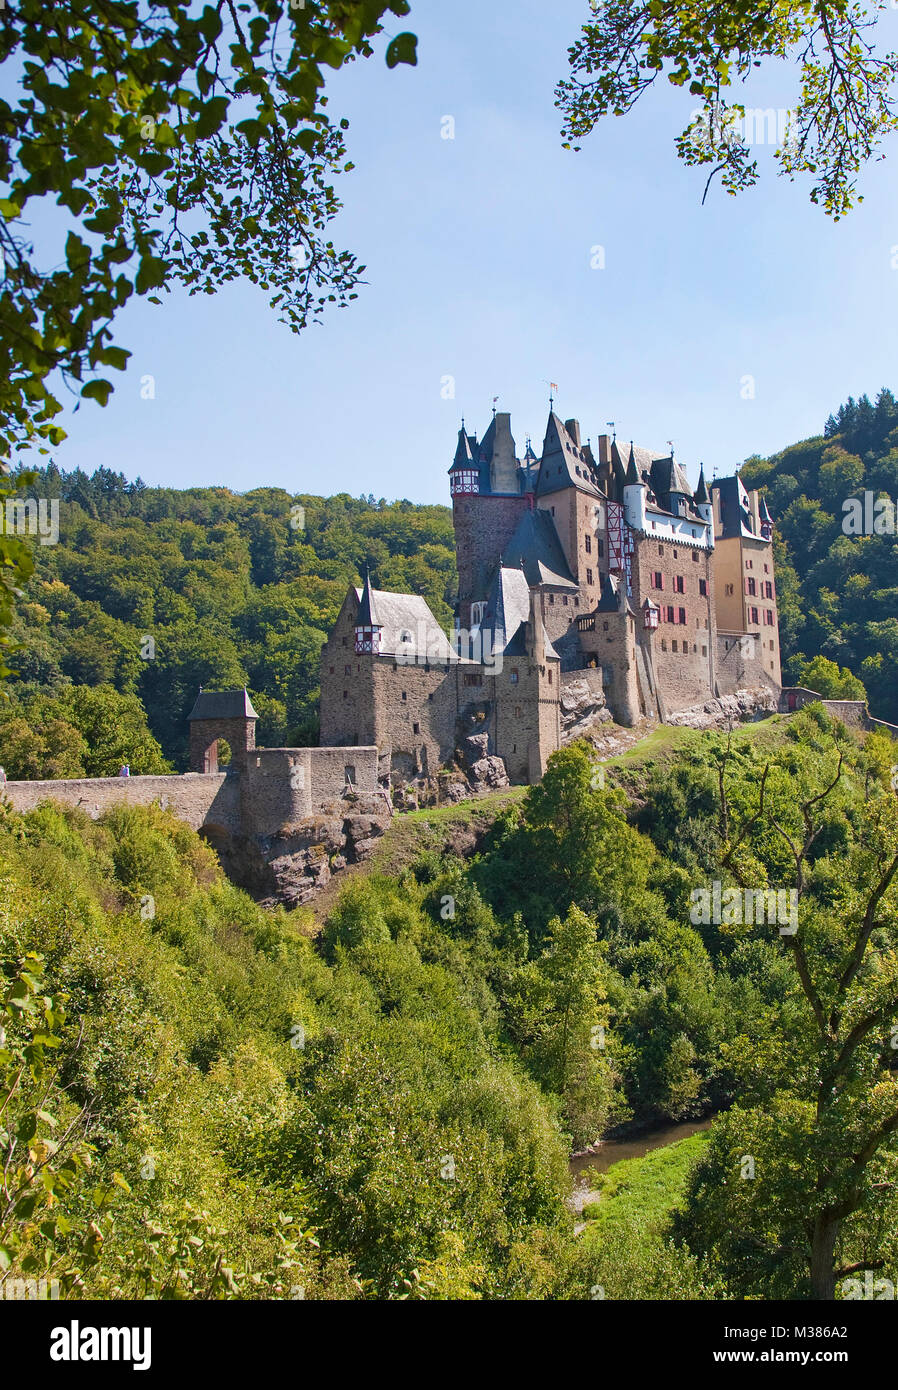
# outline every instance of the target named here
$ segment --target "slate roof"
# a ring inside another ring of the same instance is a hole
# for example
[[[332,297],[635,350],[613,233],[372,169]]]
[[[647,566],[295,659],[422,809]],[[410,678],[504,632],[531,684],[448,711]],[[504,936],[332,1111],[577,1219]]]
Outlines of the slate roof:
[[[598,484],[591,451],[577,446],[562,421],[554,412],[550,413],[544,440],[542,460],[535,490],[538,495],[544,495],[571,486],[579,487],[598,496],[604,496]]]
[[[660,501],[675,491],[688,498],[692,498],[692,490],[689,485],[685,472],[672,455],[654,460],[650,468],[651,480],[650,486]]]
[[[376,627],[381,625],[377,612],[377,607],[373,596],[373,592],[370,581],[370,572],[366,569],[366,576],[356,620],[356,626]]]
[[[712,481],[712,492],[718,492],[721,527],[719,535],[721,539],[740,537],[762,539],[753,529],[747,491],[737,475]]]
[[[217,692],[200,690],[188,719],[193,720],[245,718],[258,719],[245,687],[241,690],[232,690]]]
[[[381,632],[379,655],[392,656],[417,657],[435,662],[457,661],[458,657],[424,598],[419,596],[371,589],[371,593]],[[363,590],[355,587],[355,592],[361,606]],[[401,640],[403,634],[408,634],[408,640]],[[422,645],[419,652],[419,639]]]
[[[501,565],[498,570],[491,586],[480,632],[489,632],[491,639],[492,652],[503,652],[509,655],[521,655],[526,654],[525,627],[530,615],[530,589],[524,570]]]
[[[531,587],[547,585],[573,591],[577,588],[566,559],[551,515],[543,509],[533,508],[523,513],[509,543],[504,549],[503,560],[506,565],[523,569],[527,584]]]

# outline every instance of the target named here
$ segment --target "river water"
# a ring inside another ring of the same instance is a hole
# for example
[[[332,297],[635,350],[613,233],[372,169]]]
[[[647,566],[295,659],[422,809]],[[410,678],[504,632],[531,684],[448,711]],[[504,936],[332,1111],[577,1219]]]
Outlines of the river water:
[[[574,1180],[574,1192],[570,1202],[571,1209],[578,1212],[599,1198],[600,1194],[591,1188],[590,1179],[592,1174],[605,1172],[614,1164],[627,1159],[638,1158],[654,1150],[668,1145],[711,1127],[713,1116],[702,1120],[669,1125],[649,1131],[629,1139],[604,1141],[597,1151],[577,1156],[570,1161],[569,1170]]]

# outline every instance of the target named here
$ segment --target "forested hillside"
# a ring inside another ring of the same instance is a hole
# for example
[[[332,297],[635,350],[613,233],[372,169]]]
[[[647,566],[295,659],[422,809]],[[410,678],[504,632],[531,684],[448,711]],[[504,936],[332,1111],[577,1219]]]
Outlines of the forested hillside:
[[[23,816],[0,810],[0,1276],[57,1278],[66,1297],[257,1298],[833,1298],[840,1271],[870,1267],[898,1279],[895,1182],[898,1094],[893,1047],[898,814],[890,786],[893,743],[880,733],[863,745],[816,706],[735,735],[689,734],[673,759],[620,767],[611,779],[637,778],[636,798],[595,782],[592,749],[577,743],[552,756],[544,781],[501,815],[474,861],[424,849],[394,877],[367,874],[347,884],[316,941],[309,912],[265,911],[224,880],[211,851],[192,831],[158,808],[115,808],[98,821],[48,805]],[[645,1191],[611,1211],[579,1242],[567,1206],[566,1156],[623,1120],[654,1124],[720,1111],[708,1140]],[[717,879],[740,901],[742,884],[793,891],[800,902],[801,935],[784,934],[768,911],[696,922],[693,890]]]
[[[766,493],[775,528],[780,627],[784,657],[784,681],[801,682],[807,678],[805,663],[818,655],[849,671],[865,686],[872,711],[880,717],[898,723],[898,685],[894,676],[898,654],[898,553],[894,515],[888,529],[888,513],[880,534],[854,535],[843,532],[844,502],[853,496],[862,500],[866,490],[895,502],[898,497],[898,403],[890,390],[883,388],[873,404],[867,396],[850,400],[828,418],[823,435],[794,444],[769,459],[747,459],[740,473],[747,488],[761,487]],[[843,690],[824,688],[826,666],[818,662],[814,687],[826,696],[842,694]]]
[[[260,717],[257,738],[262,745],[317,741],[318,653],[347,591],[369,561],[377,586],[425,594],[439,620],[451,624],[450,600],[455,586],[454,543],[449,508],[337,496],[328,499],[264,488],[239,495],[222,488],[177,490],[148,488],[105,470],[65,474],[50,465],[27,492],[60,500],[60,543],[34,547],[36,570],[11,635],[22,645],[10,663],[19,673],[9,687],[13,700],[0,717],[17,724],[0,735],[2,759],[10,776],[114,774],[129,751],[132,772],[162,771],[167,758],[181,771],[186,765],[187,719],[198,687],[248,686]],[[73,706],[71,685],[104,688],[105,723],[117,733],[105,760],[91,753],[91,732]],[[153,738],[138,737],[141,702]]]

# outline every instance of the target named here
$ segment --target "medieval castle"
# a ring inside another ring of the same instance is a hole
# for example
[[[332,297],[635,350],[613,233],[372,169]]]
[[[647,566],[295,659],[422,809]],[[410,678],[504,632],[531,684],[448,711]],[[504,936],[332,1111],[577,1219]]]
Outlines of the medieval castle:
[[[511,782],[534,782],[560,744],[565,690],[586,680],[619,724],[632,725],[646,717],[662,720],[721,696],[761,689],[777,700],[782,684],[770,517],[765,502],[733,475],[706,484],[703,467],[694,493],[678,460],[602,435],[584,444],[577,419],[560,420],[551,409],[539,460],[529,443],[518,459],[509,414],[495,414],[482,441],[462,428],[449,474],[457,552],[458,586],[453,641],[446,636],[422,597],[374,589],[368,574],[361,589],[351,586],[321,657],[321,746],[378,748],[381,776],[430,777],[455,758],[460,741],[475,735],[484,754],[502,759]]]

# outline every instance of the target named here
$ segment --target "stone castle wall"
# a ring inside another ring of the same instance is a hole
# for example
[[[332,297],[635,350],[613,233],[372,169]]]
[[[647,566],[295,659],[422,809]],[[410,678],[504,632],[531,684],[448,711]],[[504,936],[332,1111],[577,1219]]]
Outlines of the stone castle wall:
[[[709,697],[713,691],[714,659],[714,609],[713,566],[711,553],[698,547],[653,540],[650,534],[638,539],[634,556],[632,606],[640,614],[643,601],[648,598],[662,610],[658,627],[651,636],[652,660],[658,690],[665,711],[687,707]],[[678,618],[680,608],[685,609],[686,624],[667,622],[667,610],[671,606]],[[652,577],[656,573],[662,574],[662,589],[655,588]],[[676,578],[682,578],[684,591],[678,593],[673,585]],[[700,581],[704,582],[707,592],[700,593]]]
[[[234,834],[239,830],[240,804],[237,777],[222,772],[214,774],[190,773],[183,775],[115,777],[92,779],[69,779],[7,782],[3,792],[17,812],[24,813],[49,800],[80,809],[95,819],[115,805],[148,805],[156,801],[196,829],[211,821]]]
[[[470,628],[470,602],[487,599],[486,584],[490,572],[510,541],[522,515],[532,504],[529,496],[479,495],[460,494],[453,499],[453,520],[456,542],[460,603],[459,619],[462,627]]]
[[[377,751],[375,747],[332,748],[256,749],[249,754],[245,769],[220,773],[7,782],[4,792],[16,812],[25,813],[47,800],[80,809],[95,819],[114,806],[160,804],[197,830],[212,827],[229,835],[270,836],[335,803],[345,791],[347,767],[353,768],[353,785],[361,794],[377,794]]]

